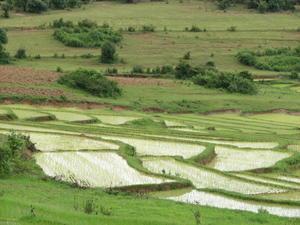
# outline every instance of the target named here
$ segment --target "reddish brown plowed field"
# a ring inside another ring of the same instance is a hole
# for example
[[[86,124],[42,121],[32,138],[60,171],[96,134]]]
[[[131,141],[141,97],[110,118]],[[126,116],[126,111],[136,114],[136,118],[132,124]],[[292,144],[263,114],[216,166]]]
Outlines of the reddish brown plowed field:
[[[0,66],[0,82],[5,83],[9,83],[30,84],[36,84],[49,83],[54,81],[57,80],[60,75],[57,73],[47,71],[39,70],[35,70],[27,68],[21,68],[10,66]]]
[[[54,97],[58,97],[63,95],[67,95],[62,90],[48,89],[34,88],[16,87],[0,87],[0,94],[10,94],[21,95],[38,96],[49,97],[53,96]]]

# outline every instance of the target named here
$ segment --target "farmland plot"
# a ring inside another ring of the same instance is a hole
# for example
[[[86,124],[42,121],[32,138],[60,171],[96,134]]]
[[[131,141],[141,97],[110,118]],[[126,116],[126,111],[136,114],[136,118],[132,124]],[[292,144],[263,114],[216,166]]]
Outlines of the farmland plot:
[[[127,122],[139,119],[138,117],[121,116],[117,116],[103,115],[94,115],[94,117],[95,117],[101,121],[102,122],[106,124],[117,125],[121,125],[127,123]]]
[[[175,160],[171,158],[165,158],[161,159],[157,158],[143,158],[143,165],[149,170],[156,173],[168,174],[176,176],[190,180],[197,188],[201,188],[222,189],[228,191],[236,192],[246,194],[274,193],[284,192],[286,189],[251,182],[251,181],[244,180],[222,174],[222,173],[204,168],[200,168],[181,162]]]
[[[118,145],[111,143],[92,139],[84,137],[79,136],[63,135],[48,134],[40,133],[29,133],[30,137],[30,140],[34,143],[35,143],[36,148],[41,151],[56,151],[60,150],[65,151],[71,150],[69,151],[86,150],[92,150],[111,149],[116,150],[120,147]]]
[[[124,159],[115,153],[105,152],[50,152],[46,153],[39,153],[35,155],[36,160],[38,165],[40,165],[45,173],[49,176],[58,178],[65,181],[72,182],[77,182],[84,186],[85,185],[93,187],[111,187],[144,184],[156,184],[171,181],[164,179],[158,178],[143,174],[130,167]]]
[[[214,207],[238,210],[248,211],[257,213],[263,209],[264,210],[271,214],[286,217],[300,217],[300,207],[278,206],[280,205],[265,204],[257,202],[241,200],[228,197],[212,193],[209,193],[201,191],[194,190],[190,192],[176,197],[171,197],[167,198],[177,201]]]
[[[189,158],[193,156],[197,155],[204,151],[205,147],[200,145],[175,142],[162,141],[154,140],[141,139],[121,137],[117,136],[107,136],[101,135],[102,138],[112,140],[117,140],[135,147],[136,151],[139,155],[165,156],[181,156],[184,158]]]
[[[80,113],[72,112],[54,111],[47,112],[53,115],[59,120],[69,122],[81,122],[88,121],[92,120],[92,118],[86,115]]]
[[[220,146],[216,146],[215,151],[217,155],[214,159],[210,164],[212,168],[223,171],[238,171],[251,170],[261,168],[265,168],[273,166],[276,162],[292,155],[292,153],[286,152],[282,152],[267,150],[242,150]]]
[[[26,110],[14,109],[13,112],[19,119],[24,120],[36,118],[49,116],[48,114],[35,111]]]
[[[79,134],[75,132],[73,132],[60,130],[52,129],[43,128],[39,127],[29,126],[14,124],[10,124],[0,123],[0,132],[1,130],[6,133],[11,130],[20,131],[20,132],[25,131],[43,132],[51,133],[55,133],[72,134]]]

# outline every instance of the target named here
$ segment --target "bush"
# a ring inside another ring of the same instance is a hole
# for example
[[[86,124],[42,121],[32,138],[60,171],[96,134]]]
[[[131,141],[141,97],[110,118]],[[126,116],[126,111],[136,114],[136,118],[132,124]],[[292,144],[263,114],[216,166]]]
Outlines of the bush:
[[[55,38],[63,43],[67,46],[74,47],[101,47],[106,42],[111,42],[115,44],[121,42],[122,38],[121,33],[113,30],[112,28],[105,24],[101,26],[99,26],[95,23],[89,20],[85,20],[79,21],[77,25],[75,25],[69,21],[65,21],[62,19],[53,21],[52,26],[56,29],[53,34]]]
[[[227,31],[234,32],[237,30],[236,26],[229,26],[231,27],[227,28]]]
[[[243,64],[246,65],[251,66],[255,65],[256,61],[255,55],[252,52],[248,51],[241,51],[243,52],[239,52],[236,57],[237,57],[238,61]]]
[[[24,48],[19,48],[21,49],[18,49],[15,55],[15,58],[20,59],[22,59],[27,58],[26,51]]]
[[[178,79],[187,79],[192,77],[197,74],[197,69],[192,67],[189,63],[182,61],[175,67],[175,77]]]
[[[117,60],[116,49],[114,44],[110,42],[105,42],[102,47],[101,50],[101,62],[103,63],[107,63],[109,64],[115,62]]]
[[[144,73],[144,68],[143,67],[139,65],[135,65],[132,69],[131,73],[134,74],[140,74]]]
[[[97,72],[93,70],[88,70],[80,69],[75,71],[74,71],[63,76],[59,78],[58,83],[74,88],[82,90],[99,97],[117,97],[121,95],[121,90],[118,86],[116,82],[108,80],[107,78],[100,73]]]
[[[252,76],[249,72],[244,72],[237,74],[220,72],[216,70],[213,70],[209,69],[202,72],[200,73],[192,78],[192,79],[195,84],[203,86],[209,88],[215,88],[227,90],[229,92],[234,93],[251,94],[255,94],[257,91],[253,81]]]
[[[28,0],[26,7],[27,7],[27,11],[33,13],[40,13],[46,11],[47,11],[48,7],[46,3],[44,1],[40,0]]]
[[[142,31],[145,32],[155,32],[155,26],[153,25],[143,25],[142,27]]]
[[[9,175],[10,173],[14,172],[15,168],[17,167],[22,155],[25,148],[29,146],[29,141],[28,137],[23,136],[23,135],[12,132],[7,137],[4,143],[1,143],[0,150],[0,177]]]
[[[0,44],[7,44],[8,40],[6,31],[2,28],[0,28]]]

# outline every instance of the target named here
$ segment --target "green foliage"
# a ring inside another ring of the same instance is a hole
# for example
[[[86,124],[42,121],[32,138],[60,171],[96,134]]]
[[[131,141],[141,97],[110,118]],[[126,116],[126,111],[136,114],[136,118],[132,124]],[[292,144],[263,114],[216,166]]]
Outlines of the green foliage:
[[[101,50],[101,62],[104,63],[110,64],[116,61],[117,59],[116,48],[114,44],[110,42],[106,41],[108,42],[103,43]]]
[[[236,56],[239,62],[245,65],[251,66],[255,65],[256,61],[256,59],[254,53],[250,51],[242,51],[240,52],[236,55]]]
[[[295,8],[296,1],[290,0],[218,0],[217,3],[218,8],[222,10],[225,10],[230,7],[236,4],[237,3],[241,3],[247,5],[249,9],[250,8],[255,9],[262,13],[267,12],[274,12],[290,10],[294,10]]]
[[[7,44],[8,40],[6,31],[2,28],[0,28],[0,44]]]
[[[47,11],[48,7],[46,2],[42,0],[28,0],[27,5],[26,3],[26,8],[28,12],[35,13],[40,13],[46,11]]]
[[[207,69],[194,76],[192,80],[195,84],[207,87],[208,88],[214,88],[227,90],[227,91],[232,93],[251,94],[255,94],[257,91],[253,81],[252,76],[245,76],[246,72],[239,73],[239,74],[220,72],[214,69]]]
[[[155,32],[155,26],[151,24],[152,25],[143,25],[142,27],[142,31],[145,32]]]
[[[67,74],[59,78],[58,82],[61,84],[68,86],[72,88],[80,89],[89,93],[96,96],[103,97],[117,97],[121,95],[121,90],[118,86],[116,82],[108,80],[107,78],[100,73],[97,72],[93,70],[88,70],[80,69],[75,71],[74,71]]]
[[[267,50],[255,52],[251,51],[243,51],[239,52],[236,56],[239,62],[245,65],[257,67],[255,68],[263,70],[279,71],[294,72],[292,71],[300,72],[300,47],[298,47],[293,49],[289,48],[265,49]]]
[[[192,67],[190,64],[184,61],[180,61],[178,65],[175,68],[175,77],[178,79],[188,79],[192,77],[198,73],[197,70],[197,68]]]
[[[8,64],[10,63],[10,59],[9,54],[3,46],[4,43],[5,45],[8,41],[7,35],[5,30],[2,28],[0,28],[0,64]]]
[[[16,53],[15,56],[15,58],[19,59],[23,59],[27,58],[26,51],[24,48],[19,48]]]
[[[28,138],[20,134],[14,133],[16,132],[11,132],[7,137],[4,143],[1,143],[0,148],[0,177],[9,175],[12,171],[13,172],[20,159],[22,155],[23,150],[28,146],[29,140]]]
[[[75,25],[70,21],[63,21],[63,19],[60,19],[53,22],[53,27],[57,28],[53,34],[55,38],[63,43],[67,46],[76,47],[101,47],[106,42],[110,42],[116,44],[122,40],[122,36],[120,32],[115,31],[110,27],[106,24],[99,26],[95,23],[89,20],[85,20],[79,21],[77,25]]]

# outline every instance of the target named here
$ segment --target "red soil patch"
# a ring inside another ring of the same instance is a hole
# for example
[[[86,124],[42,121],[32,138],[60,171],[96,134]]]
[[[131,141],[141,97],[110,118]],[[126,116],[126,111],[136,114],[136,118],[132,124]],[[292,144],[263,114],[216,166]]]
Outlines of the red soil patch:
[[[25,84],[35,84],[50,83],[55,81],[61,76],[57,73],[47,71],[28,69],[30,68],[20,68],[9,66],[0,66],[0,82],[4,83]]]
[[[34,88],[16,87],[0,87],[0,94],[11,94],[22,95],[37,96],[52,97],[50,96],[58,97],[64,95],[65,95],[64,91],[55,89],[48,89]]]
[[[142,85],[159,86],[174,86],[174,82],[172,80],[153,78],[143,78],[125,77],[109,77],[110,80],[113,80],[117,82],[121,85]]]

